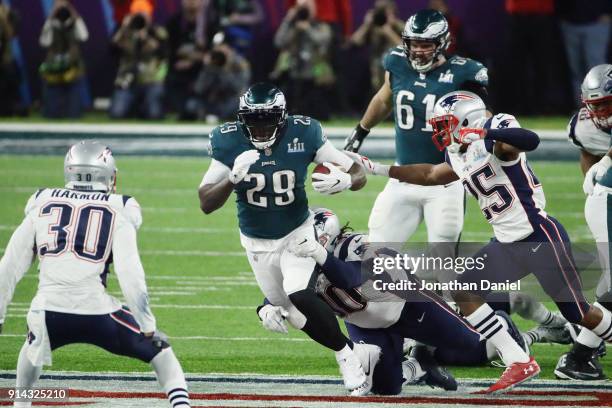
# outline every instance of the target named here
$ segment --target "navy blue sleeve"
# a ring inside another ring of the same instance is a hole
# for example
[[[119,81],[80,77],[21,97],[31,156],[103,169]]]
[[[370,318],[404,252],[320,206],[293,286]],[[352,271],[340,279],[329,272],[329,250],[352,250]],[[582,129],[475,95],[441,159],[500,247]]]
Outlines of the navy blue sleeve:
[[[485,143],[489,140],[499,141],[513,146],[522,151],[531,151],[536,149],[539,144],[540,140],[539,136],[536,133],[526,129],[520,128],[503,128],[499,129],[488,129],[485,138]]]
[[[341,289],[351,289],[359,286],[363,283],[361,269],[362,261],[343,261],[337,258],[333,254],[328,253],[325,263],[321,266],[321,270],[329,280],[332,285]]]

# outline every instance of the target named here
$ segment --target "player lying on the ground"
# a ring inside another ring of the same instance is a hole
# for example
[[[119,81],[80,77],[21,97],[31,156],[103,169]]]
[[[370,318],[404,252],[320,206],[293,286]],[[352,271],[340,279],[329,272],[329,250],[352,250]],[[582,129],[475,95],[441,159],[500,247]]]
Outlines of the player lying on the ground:
[[[484,268],[468,268],[459,279],[459,283],[479,285],[482,279],[492,282],[516,281],[530,273],[534,274],[547,294],[554,300],[565,318],[570,322],[584,326],[606,341],[612,340],[612,313],[597,303],[590,305],[582,294],[581,280],[572,256],[569,237],[561,224],[544,211],[545,199],[542,187],[527,162],[524,152],[533,150],[539,145],[539,137],[533,132],[520,128],[515,118],[511,115],[499,114],[487,120],[485,106],[478,96],[469,92],[452,92],[440,98],[436,105],[431,123],[434,128],[433,142],[441,149],[446,149],[446,162],[438,165],[424,164],[392,166],[372,162],[362,156],[361,161],[368,172],[416,184],[429,185],[444,184],[461,179],[466,189],[478,200],[481,210],[494,229],[495,238],[473,256],[484,258]],[[507,368],[498,382],[491,386],[487,392],[501,391],[534,377],[539,373],[540,368],[502,328],[492,309],[484,300],[490,289],[480,287],[481,290],[456,290],[452,295],[468,321],[498,349]]]
[[[131,196],[115,194],[116,178],[115,162],[110,149],[96,141],[81,141],[69,149],[64,161],[65,188],[43,188],[31,196],[25,207],[25,218],[13,234],[0,261],[0,329],[16,285],[29,268],[36,254],[39,259],[39,286],[27,315],[27,338],[18,356],[16,387],[32,388],[40,376],[43,365],[52,365],[52,351],[69,344],[82,343],[95,345],[115,354],[136,358],[151,365],[172,407],[190,407],[189,397],[183,371],[163,333],[156,331],[156,321],[150,309],[144,273],[137,247],[137,231],[142,221],[140,206]],[[129,309],[105,291],[107,274],[112,263]],[[31,402],[15,402],[15,407],[29,407]]]
[[[395,254],[394,250],[387,248],[371,248],[366,235],[357,233],[347,233],[347,229],[341,229],[337,216],[327,209],[316,209],[315,215],[318,243],[307,238],[294,242],[290,248],[297,254],[313,257],[319,266],[320,275],[316,286],[317,294],[330,305],[345,322],[350,337],[354,342],[363,341],[381,346],[382,356],[373,374],[373,392],[379,394],[399,394],[403,382],[415,383],[420,381],[449,390],[456,389],[456,381],[447,373],[437,365],[481,365],[497,357],[497,353],[492,344],[486,342],[437,295],[430,291],[420,291],[404,298],[382,293],[372,288],[372,281],[381,277],[371,273],[372,257],[382,253]],[[274,331],[286,332],[284,317],[287,313],[281,308],[269,304],[259,308],[258,313],[265,327]],[[505,312],[498,311],[506,328],[523,347],[541,339],[542,335],[536,330],[523,338]],[[435,348],[432,356],[425,346],[416,346],[409,357],[405,360],[403,345],[405,337],[410,337]],[[403,271],[394,277],[394,281],[412,276]],[[552,323],[557,319],[552,315],[547,322]]]
[[[360,189],[365,183],[365,174],[361,166],[333,146],[326,138],[318,121],[304,116],[288,116],[284,94],[272,85],[260,83],[251,86],[241,98],[237,122],[226,123],[214,129],[210,137],[212,161],[199,188],[201,210],[208,214],[222,207],[232,192],[236,192],[241,243],[244,248],[261,291],[272,302],[289,310],[296,309],[292,314],[295,318],[294,325],[320,344],[334,351],[346,386],[354,396],[365,394],[371,389],[362,366],[378,359],[379,348],[365,344],[355,344],[343,334],[332,311],[309,286],[315,265],[313,260],[298,257],[286,250],[287,245],[294,236],[308,234],[314,237],[313,218],[309,210],[304,184],[310,163],[325,163],[330,174],[317,174],[318,181],[312,183],[316,191],[327,194]]]
[[[603,64],[594,67],[587,73],[581,86],[582,99],[585,104],[571,119],[568,127],[570,140],[581,149],[580,165],[585,177],[583,188],[587,196],[585,207],[585,218],[595,240],[598,244],[599,259],[602,269],[602,275],[596,290],[598,303],[612,312],[611,258],[609,248],[610,234],[612,230],[612,220],[610,216],[612,209],[612,173],[610,169],[612,161],[608,155],[611,143],[612,121],[612,64]],[[606,379],[606,377],[598,360],[596,351],[601,342],[600,338],[589,330],[582,330],[570,352],[561,356],[554,373],[558,378],[584,380]]]

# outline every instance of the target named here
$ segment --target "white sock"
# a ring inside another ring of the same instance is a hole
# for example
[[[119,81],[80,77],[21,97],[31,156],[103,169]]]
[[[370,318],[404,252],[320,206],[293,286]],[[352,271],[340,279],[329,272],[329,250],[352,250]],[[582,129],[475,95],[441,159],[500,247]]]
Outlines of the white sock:
[[[344,360],[348,358],[354,354],[353,350],[350,348],[348,344],[344,346],[344,348],[339,351],[335,351],[336,360],[339,361]]]
[[[592,305],[602,311],[603,317],[600,323],[596,327],[592,329],[592,332],[607,342],[612,342],[612,313],[598,303],[597,302]]]
[[[415,383],[422,377],[427,373],[422,369],[420,364],[416,359],[412,357],[408,357],[405,361],[402,362],[402,366],[403,376],[406,384],[410,384]]]
[[[512,292],[509,294],[510,306],[510,310],[525,319],[530,320],[542,325],[551,325],[554,323],[561,325],[566,322],[561,322],[557,321],[557,316],[551,312],[540,302],[529,295],[516,292]]]
[[[153,358],[150,363],[154,370],[158,380],[163,390],[167,395],[172,407],[186,408],[191,407],[184,374],[180,364],[173,352],[171,348],[164,349]]]
[[[500,318],[496,315],[491,307],[485,303],[470,315],[465,317],[469,323],[495,347],[504,363],[508,366],[516,362],[525,363],[529,362],[530,358],[520,347],[516,342],[504,328]]]
[[[17,364],[16,387],[21,388],[32,388],[39,378],[43,368],[32,365],[32,364],[27,356],[27,350],[28,344],[26,341],[23,345],[20,351]],[[31,407],[31,402],[15,402],[13,407],[26,408]]]
[[[594,349],[598,347],[602,340],[601,338],[590,330],[585,328],[582,328],[576,339],[577,342],[587,347]]]

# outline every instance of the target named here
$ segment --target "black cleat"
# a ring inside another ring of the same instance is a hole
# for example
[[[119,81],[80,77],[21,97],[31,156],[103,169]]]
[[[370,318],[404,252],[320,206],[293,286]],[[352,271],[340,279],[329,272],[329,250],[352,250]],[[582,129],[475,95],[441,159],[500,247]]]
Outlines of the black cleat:
[[[411,357],[415,358],[420,364],[422,369],[426,374],[421,378],[419,382],[424,383],[432,387],[438,387],[448,391],[456,391],[458,387],[456,380],[449,371],[444,368],[439,366],[430,352],[425,346],[414,346],[411,351]]]
[[[560,379],[577,380],[583,381],[604,380],[606,378],[601,365],[596,357],[592,357],[586,362],[579,361],[574,354],[570,352],[561,356],[554,371],[555,376]]]
[[[607,353],[606,348],[606,343],[603,341],[602,341],[599,346],[595,349],[594,356],[596,358],[604,357]]]

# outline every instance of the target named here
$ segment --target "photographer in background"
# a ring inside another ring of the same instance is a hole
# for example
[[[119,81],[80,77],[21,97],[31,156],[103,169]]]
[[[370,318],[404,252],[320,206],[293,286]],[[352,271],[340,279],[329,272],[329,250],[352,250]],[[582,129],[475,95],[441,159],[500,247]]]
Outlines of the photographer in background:
[[[204,56],[202,69],[194,86],[193,96],[186,103],[187,111],[192,118],[202,119],[209,123],[216,123],[220,119],[227,119],[234,118],[238,108],[238,103],[240,95],[245,92],[250,82],[250,66],[247,60],[234,49],[227,44],[224,33],[220,32],[213,37],[213,48]]]
[[[169,53],[168,66],[168,74],[166,80],[166,95],[171,109],[178,113],[180,119],[187,119],[186,104],[187,99],[191,92],[201,69],[205,50],[209,45],[210,41],[206,32],[207,25],[205,13],[205,3],[209,0],[182,0],[181,10],[170,18],[166,25],[168,36],[168,49]]]
[[[134,114],[150,119],[158,119],[163,117],[163,105],[164,81],[167,71],[167,58],[166,54],[167,34],[165,29],[151,22],[153,9],[149,2],[144,0],[134,0],[130,8],[130,13],[124,19],[121,26],[112,38],[112,43],[119,54],[120,61],[109,113],[112,118],[126,118]]]
[[[81,96],[81,89],[84,85],[83,81],[84,65],[79,44],[88,40],[88,32],[83,20],[69,1],[65,0],[57,0],[55,4],[43,26],[39,41],[40,45],[47,50],[47,55],[39,70],[43,83],[43,89],[42,112],[43,116],[51,118],[61,118],[65,117],[74,118],[80,117],[84,108]]]
[[[316,6],[314,0],[300,0],[294,8],[289,9],[274,37],[274,42],[280,52],[275,69],[271,74],[271,79],[281,82],[286,92],[287,104],[292,110],[322,120],[329,119],[329,108],[328,103],[330,91],[335,82],[335,77],[331,66],[329,52],[332,39],[332,32],[329,25],[316,19]]]
[[[19,86],[21,82],[21,76],[19,70],[12,53],[11,41],[15,36],[19,18],[18,16],[8,5],[0,4],[0,116],[24,115],[28,113],[21,103],[19,92]]]
[[[351,43],[358,46],[368,46],[368,52],[372,93],[380,89],[384,81],[385,70],[382,65],[382,58],[389,48],[401,44],[401,33],[405,23],[396,16],[397,9],[393,0],[377,0],[373,8],[366,13],[363,24],[354,32],[350,39]]]

